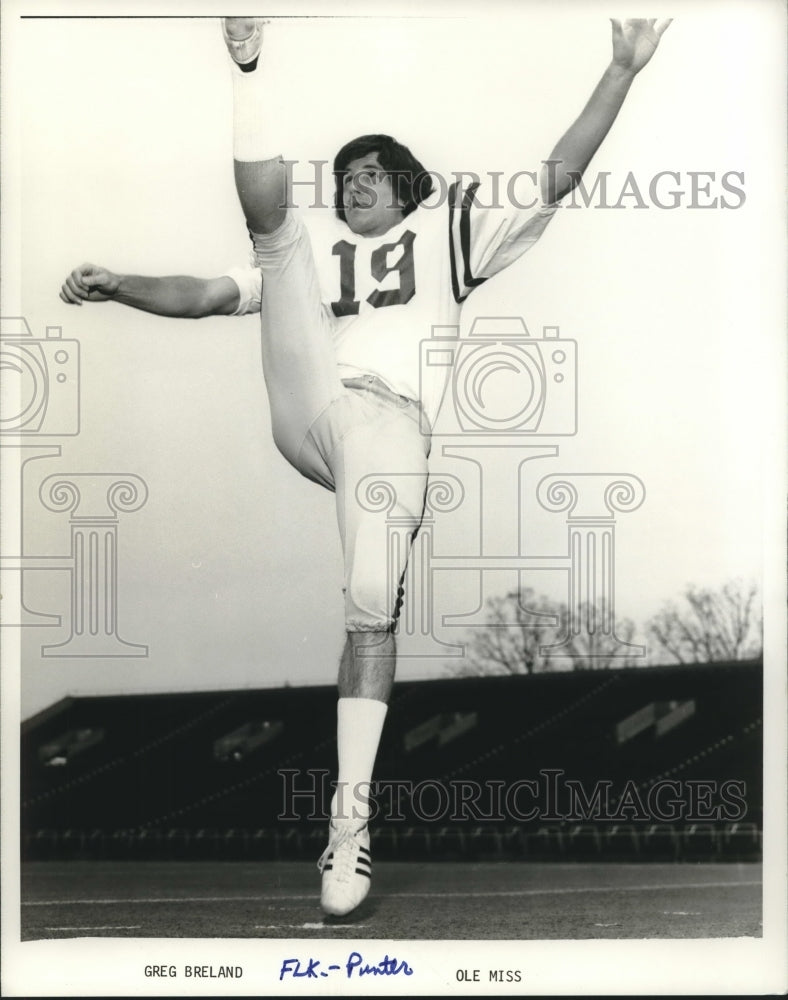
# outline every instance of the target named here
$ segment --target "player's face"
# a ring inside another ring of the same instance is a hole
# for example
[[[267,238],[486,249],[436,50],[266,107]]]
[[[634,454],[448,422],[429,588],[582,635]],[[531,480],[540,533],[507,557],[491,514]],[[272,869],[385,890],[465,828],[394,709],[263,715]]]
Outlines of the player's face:
[[[366,236],[382,235],[404,218],[402,208],[394,193],[390,179],[380,164],[376,152],[349,162],[343,183],[343,205],[347,224],[354,233]]]

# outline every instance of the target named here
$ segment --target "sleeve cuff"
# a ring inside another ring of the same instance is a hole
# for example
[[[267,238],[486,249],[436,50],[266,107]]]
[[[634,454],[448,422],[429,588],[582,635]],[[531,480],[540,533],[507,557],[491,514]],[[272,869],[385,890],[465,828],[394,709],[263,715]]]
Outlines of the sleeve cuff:
[[[239,292],[239,305],[232,314],[238,316],[253,313],[259,313],[260,309],[262,289],[262,276],[259,268],[249,267],[235,267],[227,270],[223,273],[237,285]]]

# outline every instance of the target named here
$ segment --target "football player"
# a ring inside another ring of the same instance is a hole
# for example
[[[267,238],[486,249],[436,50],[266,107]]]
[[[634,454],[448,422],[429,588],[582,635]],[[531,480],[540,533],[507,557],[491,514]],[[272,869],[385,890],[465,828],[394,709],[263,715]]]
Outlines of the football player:
[[[563,196],[577,183],[612,124],[635,77],[652,56],[669,21],[644,20],[612,21],[613,57],[585,107],[543,164],[532,206],[496,205],[482,182],[452,185],[442,206],[425,206],[432,190],[431,176],[407,148],[386,134],[365,135],[346,144],[335,157],[335,218],[310,232],[291,204],[291,179],[284,160],[288,136],[276,134],[274,107],[283,99],[266,72],[261,18],[226,18],[222,30],[231,57],[234,86],[234,169],[238,193],[253,246],[253,265],[212,279],[118,275],[89,263],[74,270],[63,285],[60,297],[71,303],[112,300],[163,315],[189,317],[260,312],[263,365],[274,439],[283,456],[303,475],[335,492],[345,565],[346,641],[339,668],[337,722],[338,778],[332,803],[327,847],[320,860],[323,909],[331,915],[346,915],[364,899],[370,887],[369,789],[396,665],[395,625],[399,585],[424,508],[430,437],[448,375],[445,367],[420,372],[420,344],[435,326],[457,325],[461,304],[474,288],[519,258],[542,234]],[[370,486],[387,497],[389,522],[399,525],[401,545],[390,546],[387,519],[359,494],[361,485]]]

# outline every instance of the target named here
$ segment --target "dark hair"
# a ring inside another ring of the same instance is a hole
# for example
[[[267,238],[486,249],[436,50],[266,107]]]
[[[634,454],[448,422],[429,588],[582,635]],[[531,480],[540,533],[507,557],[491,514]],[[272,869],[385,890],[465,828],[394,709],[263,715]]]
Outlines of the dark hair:
[[[336,214],[342,221],[346,221],[343,203],[343,183],[349,163],[354,160],[376,153],[380,164],[391,180],[393,192],[403,206],[404,216],[409,214],[433,192],[432,178],[423,166],[414,156],[409,149],[387,134],[368,134],[352,140],[344,145],[336,155],[334,162],[335,192],[335,204]]]

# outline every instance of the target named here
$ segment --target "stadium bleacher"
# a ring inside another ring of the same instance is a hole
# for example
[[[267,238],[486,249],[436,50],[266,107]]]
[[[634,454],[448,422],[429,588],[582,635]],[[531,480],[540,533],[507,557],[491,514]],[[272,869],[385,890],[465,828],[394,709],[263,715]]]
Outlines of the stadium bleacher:
[[[376,854],[385,858],[641,860],[731,860],[760,858],[762,817],[762,663],[755,661],[396,683],[376,772],[381,821],[376,824]],[[73,858],[267,859],[311,857],[320,853],[335,761],[334,686],[306,688],[67,698],[23,723],[21,737],[22,859]],[[286,789],[317,794],[285,798]]]

